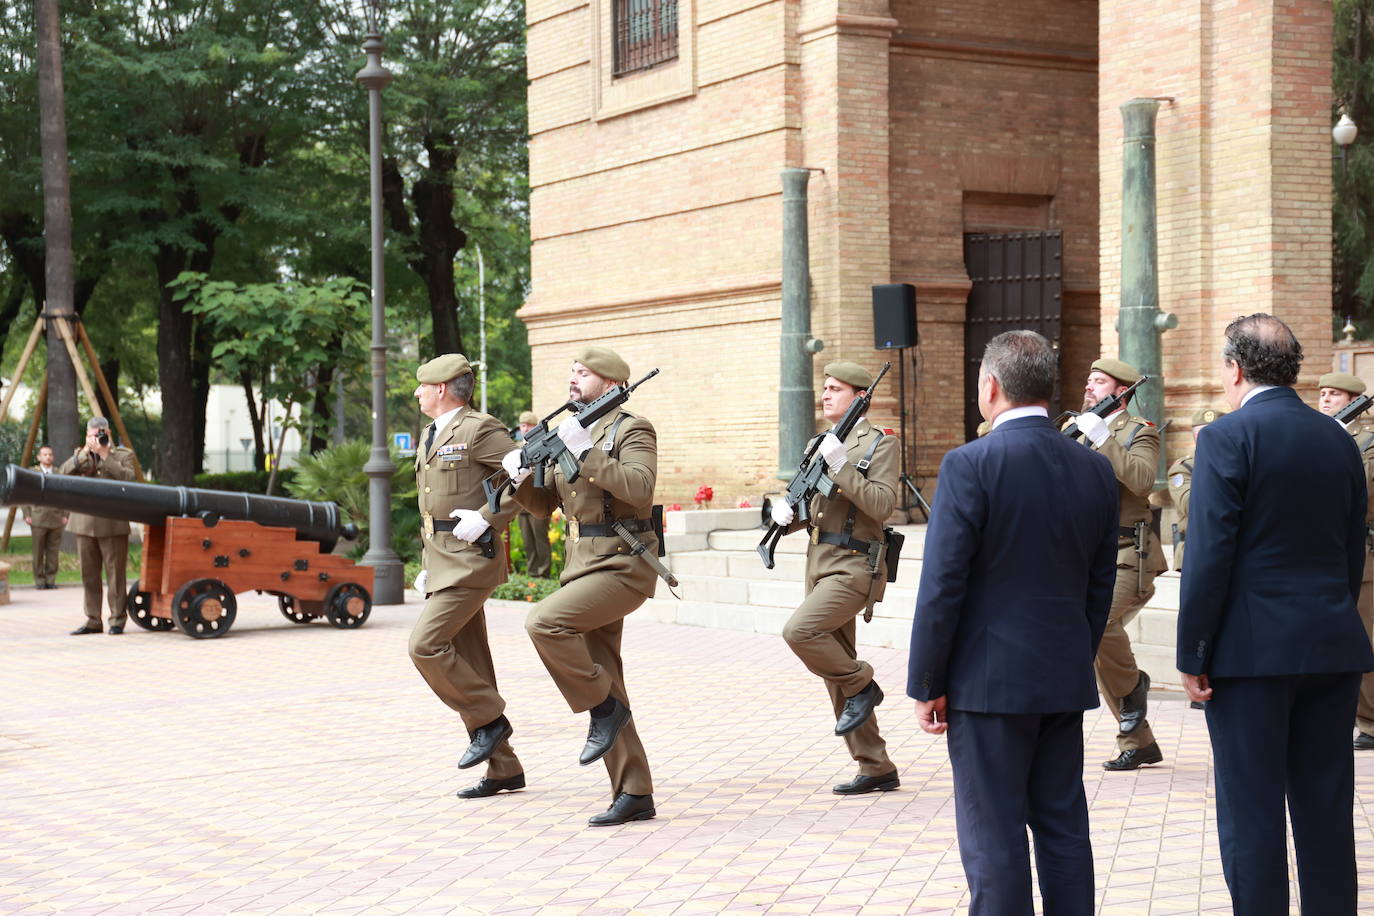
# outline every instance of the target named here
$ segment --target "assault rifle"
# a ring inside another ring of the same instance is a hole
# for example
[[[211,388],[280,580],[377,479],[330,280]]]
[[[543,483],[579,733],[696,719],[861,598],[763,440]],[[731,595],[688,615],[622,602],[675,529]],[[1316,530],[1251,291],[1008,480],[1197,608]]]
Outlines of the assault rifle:
[[[1150,380],[1149,376],[1143,375],[1119,394],[1110,396],[1099,401],[1094,407],[1087,411],[1103,418],[1108,416],[1123,407],[1127,400],[1137,389]],[[1083,434],[1075,421],[1062,431],[1072,439],[1079,439]],[[1056,422],[1061,424],[1066,417],[1082,415],[1067,412]]]
[[[565,479],[571,483],[579,477],[581,460],[569,450],[557,433],[557,428],[550,426],[551,421],[564,411],[575,410],[575,418],[584,429],[592,427],[599,420],[625,403],[636,388],[659,373],[657,367],[638,381],[630,385],[617,385],[610,388],[590,403],[579,408],[577,402],[569,401],[530,429],[526,434],[521,449],[520,466],[532,469],[535,486],[545,487],[547,469],[555,464],[562,469]],[[483,480],[483,486],[491,512],[500,512],[501,491],[511,484],[510,478],[504,469]],[[497,484],[497,478],[506,478]]]
[[[809,519],[811,499],[818,494],[828,499],[836,492],[837,486],[827,473],[828,467],[818,448],[825,434],[814,437],[801,461],[799,469],[789,484],[783,498],[794,511],[796,520],[805,522]],[[867,411],[875,389],[892,365],[888,361],[862,396],[856,397],[838,423],[829,431],[843,442]],[[785,532],[781,526],[773,522],[756,549],[766,568],[774,568],[774,553],[778,542]]]
[[[1334,419],[1343,424],[1347,424],[1374,406],[1374,402],[1368,394],[1361,394],[1332,416]]]

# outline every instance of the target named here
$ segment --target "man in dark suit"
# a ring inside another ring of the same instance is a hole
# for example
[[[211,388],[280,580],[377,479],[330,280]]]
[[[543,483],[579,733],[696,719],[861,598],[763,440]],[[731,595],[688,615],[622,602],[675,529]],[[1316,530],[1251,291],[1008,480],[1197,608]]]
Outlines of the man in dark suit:
[[[959,848],[972,895],[970,914],[1033,914],[1026,826],[1033,832],[1041,895],[1047,914],[1091,914],[1094,908],[1093,864],[1083,783],[1082,712],[1099,705],[1093,663],[1107,620],[1116,572],[1118,495],[1113,467],[1103,455],[1081,447],[1055,429],[1046,415],[1057,366],[1050,342],[1029,330],[1001,333],[987,345],[979,378],[979,410],[993,424],[989,434],[945,455],[930,523],[910,649],[908,689],[925,732],[947,734],[954,779]]]
[[[1198,438],[1189,511],[1189,545],[1178,619],[1177,662],[1190,698],[1204,702],[1214,757],[1218,830],[1224,870],[1235,912],[1253,916],[1289,913],[1285,802],[1293,824],[1302,912],[1314,914],[1355,913],[1357,897],[1352,815],[1353,763],[1349,734],[1362,673],[1374,667],[1374,656],[1356,608],[1364,564],[1366,486],[1359,453],[1347,431],[1301,401],[1293,389],[1303,350],[1289,328],[1275,317],[1258,313],[1232,322],[1227,328],[1222,371],[1223,389],[1234,411],[1207,426]]]

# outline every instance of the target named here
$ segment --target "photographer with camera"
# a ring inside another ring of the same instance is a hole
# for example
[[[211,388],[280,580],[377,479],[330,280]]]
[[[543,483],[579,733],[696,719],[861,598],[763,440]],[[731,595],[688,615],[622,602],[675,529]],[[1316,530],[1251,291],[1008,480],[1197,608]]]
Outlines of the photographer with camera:
[[[72,513],[67,527],[76,538],[84,592],[85,623],[70,634],[78,635],[101,632],[102,568],[110,613],[108,632],[112,635],[122,634],[126,620],[126,570],[130,529],[129,522]],[[113,445],[108,420],[94,416],[87,424],[85,444],[59,468],[59,473],[132,482],[136,477],[133,452],[126,447]]]

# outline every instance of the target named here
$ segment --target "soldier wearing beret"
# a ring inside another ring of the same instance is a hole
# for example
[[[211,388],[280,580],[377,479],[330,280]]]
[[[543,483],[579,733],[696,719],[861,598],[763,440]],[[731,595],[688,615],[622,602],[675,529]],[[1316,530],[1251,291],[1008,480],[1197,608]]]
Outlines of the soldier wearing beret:
[[[655,593],[656,573],[611,527],[618,521],[656,555],[658,543],[651,521],[657,462],[656,434],[652,423],[620,407],[585,429],[571,416],[557,427],[557,434],[581,462],[579,478],[571,484],[557,467],[547,476],[545,488],[534,487],[529,468],[520,466],[520,450],[509,452],[504,463],[516,490],[516,499],[533,514],[546,518],[560,505],[567,521],[566,558],[560,589],[534,606],[525,626],[548,671],[574,713],[590,713],[588,738],[578,761],[584,766],[604,758],[611,784],[611,806],[588,821],[591,826],[611,826],[655,817],[652,780],[645,752],[633,722],[620,651],[624,618]],[[575,403],[587,404],[630,375],[629,367],[619,355],[605,347],[586,346],[574,355],[568,393]]]
[[[419,509],[422,517],[423,570],[415,585],[427,598],[409,639],[409,656],[434,693],[460,716],[471,739],[457,766],[467,768],[486,762],[486,774],[477,784],[457,792],[460,798],[481,798],[525,787],[524,771],[508,740],[513,730],[504,712],[506,704],[498,691],[486,630],[484,604],[490,594],[506,577],[499,536],[516,510],[509,502],[494,514],[486,504],[481,481],[501,469],[501,460],[514,444],[502,422],[469,406],[475,379],[467,358],[459,354],[445,354],[418,367],[415,394],[422,412],[433,420],[423,431],[415,465]]]
[[[1329,415],[1334,415],[1366,390],[1366,385],[1359,377],[1346,373],[1332,372],[1319,377],[1319,410]],[[1366,483],[1371,492],[1366,519],[1366,525],[1374,525],[1374,423],[1367,412],[1350,422],[1348,427],[1360,450],[1366,476]],[[1366,673],[1362,678],[1356,718],[1357,735],[1354,741],[1355,749],[1374,750],[1374,673]],[[1367,552],[1358,605],[1358,609],[1367,631],[1374,639],[1374,560]]]
[[[1149,676],[1138,668],[1125,628],[1154,594],[1153,578],[1167,569],[1159,539],[1151,527],[1152,513],[1148,500],[1154,484],[1160,447],[1160,432],[1148,421],[1132,414],[1124,407],[1102,419],[1088,411],[1104,399],[1122,393],[1142,376],[1135,367],[1119,359],[1103,358],[1093,363],[1085,387],[1083,414],[1074,419],[1083,434],[1083,442],[1109,459],[1117,477],[1120,504],[1117,573],[1109,619],[1095,661],[1098,684],[1106,705],[1118,720],[1117,757],[1103,762],[1108,771],[1134,770],[1143,765],[1159,763],[1163,758],[1146,718]]]
[[[830,432],[824,434],[818,450],[839,488],[829,500],[818,495],[810,508],[810,540],[806,568],[806,598],[784,626],[782,637],[807,668],[825,682],[837,718],[835,733],[844,737],[849,751],[860,767],[856,778],[832,787],[835,794],[851,795],[896,789],[900,784],[897,770],[887,754],[873,709],[885,698],[870,664],[856,658],[856,617],[882,598],[886,582],[884,522],[897,505],[900,445],[897,438],[874,428],[866,419],[860,421],[844,442]],[[823,416],[833,424],[840,420],[855,398],[863,394],[873,382],[873,375],[855,363],[845,361],[828,364],[821,402]],[[791,506],[781,500],[772,506],[773,522],[790,531],[800,529]]]
[[[101,632],[102,570],[104,575],[104,590],[109,612],[109,635],[122,635],[127,615],[126,573],[130,527],[128,522],[75,513],[71,513],[68,528],[75,537],[83,584],[86,622],[70,634],[81,635]],[[61,467],[57,473],[131,482],[137,477],[133,450],[112,443],[109,421],[103,417],[93,417],[87,423],[85,443]]]
[[[522,509],[519,513],[518,519],[526,560],[526,574],[535,578],[547,578],[551,570],[552,554],[548,535],[549,529],[548,519],[535,516],[531,513]],[[524,411],[519,415],[517,442],[522,442],[526,433],[539,423],[539,418],[531,411]]]
[[[1187,515],[1191,486],[1193,459],[1191,454],[1176,460],[1168,472],[1168,481],[1175,514],[1173,529],[1174,552],[1173,557],[1173,568],[1181,573],[1186,543]],[[1225,415],[1225,411],[1209,407],[1196,409],[1192,417],[1191,433],[1195,443],[1202,429],[1218,418]]]

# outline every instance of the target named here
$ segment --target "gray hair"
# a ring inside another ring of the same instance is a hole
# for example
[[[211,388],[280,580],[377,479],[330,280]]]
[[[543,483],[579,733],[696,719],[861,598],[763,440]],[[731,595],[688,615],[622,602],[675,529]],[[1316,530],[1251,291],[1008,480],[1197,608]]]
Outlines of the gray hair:
[[[470,403],[475,384],[475,375],[471,372],[467,372],[445,383],[448,390],[466,405]]]
[[[1052,398],[1057,370],[1057,354],[1048,340],[1032,330],[1013,330],[997,335],[986,345],[980,371],[997,379],[1007,399],[1014,405],[1048,402]]]
[[[110,429],[110,423],[106,418],[97,416],[90,419],[86,425],[87,430],[100,429]]]

